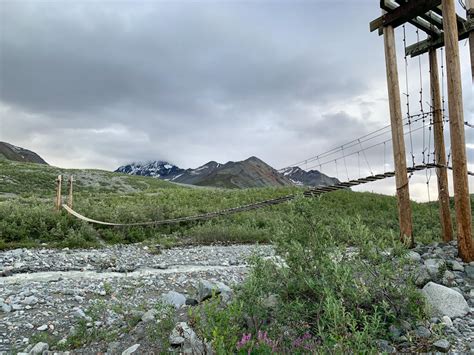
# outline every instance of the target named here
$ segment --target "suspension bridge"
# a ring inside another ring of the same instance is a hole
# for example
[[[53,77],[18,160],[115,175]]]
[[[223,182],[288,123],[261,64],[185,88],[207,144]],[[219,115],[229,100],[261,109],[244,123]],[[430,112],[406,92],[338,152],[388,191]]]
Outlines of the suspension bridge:
[[[390,124],[318,154],[291,164],[279,171],[284,173],[286,168],[303,165],[306,170],[317,168],[322,173],[331,166],[336,176],[345,175],[344,182],[338,182],[330,186],[318,186],[304,190],[303,196],[311,197],[372,182],[395,177],[398,204],[401,241],[413,246],[412,223],[409,188],[409,180],[415,172],[424,171],[429,195],[432,168],[436,170],[441,221],[444,241],[452,240],[452,226],[449,201],[447,170],[451,169],[453,173],[459,256],[465,261],[474,261],[474,244],[472,240],[472,221],[467,177],[474,174],[467,170],[467,161],[464,128],[473,128],[474,124],[463,119],[461,77],[458,42],[474,33],[474,6],[464,7],[468,13],[466,20],[456,14],[454,0],[380,0],[383,15],[370,23],[370,31],[378,30],[384,39],[390,118]],[[280,204],[297,198],[300,194],[294,194],[213,212],[164,220],[123,224],[95,220],[79,213],[61,202],[60,189],[61,179],[59,183],[56,205],[77,218],[92,223],[110,226],[131,226],[162,225],[205,220]],[[400,91],[395,43],[395,28],[402,26],[404,57],[404,92]],[[418,57],[418,75],[417,99],[412,98],[408,56]],[[429,53],[429,68],[430,78],[429,97],[425,97],[422,62],[419,55]],[[408,46],[406,22],[415,27],[416,44]],[[446,122],[450,124],[450,145],[446,156],[444,132]],[[405,99],[405,115],[402,114],[401,93]],[[471,57],[474,63],[474,36],[472,36]],[[369,163],[377,157],[383,161],[375,164]],[[428,36],[424,41],[420,37],[420,30]],[[441,66],[438,65],[438,48],[440,48]],[[390,152],[393,157],[393,164],[386,158]],[[414,109],[413,100],[419,101]],[[445,110],[447,101],[449,110]],[[406,150],[410,154],[407,160]],[[441,69],[441,80],[438,74]]]

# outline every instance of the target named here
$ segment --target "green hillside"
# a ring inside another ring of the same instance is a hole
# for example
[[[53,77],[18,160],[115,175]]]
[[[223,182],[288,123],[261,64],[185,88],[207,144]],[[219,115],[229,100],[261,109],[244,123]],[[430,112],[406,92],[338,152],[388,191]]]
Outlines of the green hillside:
[[[68,170],[42,165],[0,161],[0,247],[4,249],[22,246],[37,246],[43,244],[60,247],[67,246],[72,247],[97,246],[103,242],[114,243],[126,243],[146,240],[156,244],[228,242],[267,242],[273,240],[293,217],[295,207],[301,205],[298,200],[281,205],[219,218],[204,222],[197,222],[172,226],[112,228],[92,225],[78,220],[65,212],[57,213],[53,208],[56,176],[73,174],[75,178],[74,209],[88,217],[104,221],[124,223],[159,220],[209,212],[302,191],[294,187],[253,189],[243,190],[195,189],[179,186],[153,178],[126,175],[97,170]],[[303,205],[311,209],[311,218],[330,229],[335,228],[340,221],[347,219],[358,219],[382,238],[397,238],[398,228],[396,204],[396,198],[369,193],[359,193],[348,191],[338,191],[316,198]],[[415,236],[419,240],[426,241],[439,238],[440,231],[436,204],[423,204],[413,203]],[[66,185],[62,193],[66,195]]]

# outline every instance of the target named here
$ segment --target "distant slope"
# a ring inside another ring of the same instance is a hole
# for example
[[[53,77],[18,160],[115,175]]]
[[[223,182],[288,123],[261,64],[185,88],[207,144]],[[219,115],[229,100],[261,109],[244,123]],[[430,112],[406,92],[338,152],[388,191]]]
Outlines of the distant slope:
[[[1,158],[13,161],[34,163],[41,164],[47,164],[47,162],[34,152],[27,149],[23,148],[4,142],[0,142],[0,160]]]
[[[294,184],[301,186],[328,186],[336,184],[340,182],[337,178],[330,177],[316,170],[306,171],[298,167],[290,167],[283,170],[283,175],[290,179]]]
[[[58,175],[62,175],[65,180],[69,175],[73,175],[75,180],[74,187],[75,193],[88,192],[98,193],[107,192],[130,193],[165,188],[180,189],[177,185],[173,184],[157,179],[146,177],[125,175],[106,171],[89,169],[63,169],[46,165],[16,162],[3,159],[0,159],[0,196],[23,195],[47,196],[51,199],[55,192],[55,181]],[[66,184],[63,184],[64,188],[63,193],[66,194]]]

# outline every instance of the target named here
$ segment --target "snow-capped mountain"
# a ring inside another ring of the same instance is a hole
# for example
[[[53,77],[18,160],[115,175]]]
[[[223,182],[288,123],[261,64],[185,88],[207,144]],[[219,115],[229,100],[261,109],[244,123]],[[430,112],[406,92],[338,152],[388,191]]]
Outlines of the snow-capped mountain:
[[[149,176],[158,178],[166,180],[173,180],[185,171],[185,170],[178,167],[165,161],[151,161],[153,162],[141,163],[133,163],[119,167],[115,172],[119,172],[131,175]]]
[[[306,171],[298,167],[289,167],[282,170],[282,174],[286,177],[290,179],[293,183],[299,186],[312,186],[310,187],[319,186],[328,186],[333,185],[340,182],[337,178],[330,177],[324,174],[317,170]]]
[[[332,178],[315,170],[307,172],[298,167],[286,168],[282,174],[261,160],[255,157],[251,157],[245,160],[234,162],[230,161],[224,164],[213,161],[211,161],[195,169],[183,169],[176,166],[165,161],[157,161],[145,163],[134,163],[119,167],[116,171],[132,175],[150,176],[178,183],[203,186],[210,186],[230,188],[244,188],[274,186],[289,186],[293,185],[302,186],[327,186],[339,182],[336,178]]]

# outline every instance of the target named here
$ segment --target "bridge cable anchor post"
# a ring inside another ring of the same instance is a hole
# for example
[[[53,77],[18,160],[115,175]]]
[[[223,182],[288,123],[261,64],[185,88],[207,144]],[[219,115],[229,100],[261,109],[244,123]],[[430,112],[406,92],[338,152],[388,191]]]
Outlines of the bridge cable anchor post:
[[[73,175],[70,175],[68,179],[68,195],[67,204],[72,210],[73,206],[73,182],[74,180]]]
[[[56,189],[55,206],[55,210],[59,212],[61,210],[62,200],[62,175],[58,175],[58,176],[56,179]]]

